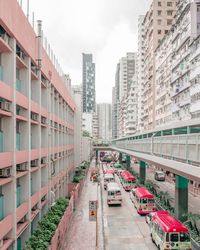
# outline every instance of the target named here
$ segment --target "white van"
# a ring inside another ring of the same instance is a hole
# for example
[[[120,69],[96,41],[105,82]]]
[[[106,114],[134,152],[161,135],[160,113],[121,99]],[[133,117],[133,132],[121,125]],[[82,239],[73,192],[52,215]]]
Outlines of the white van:
[[[109,205],[113,204],[117,204],[121,205],[122,203],[122,199],[121,190],[119,186],[116,182],[112,182],[114,183],[108,183],[107,188],[107,204]]]
[[[104,187],[105,191],[107,188],[107,184],[111,182],[115,182],[115,176],[114,178],[113,174],[105,174],[104,177]]]

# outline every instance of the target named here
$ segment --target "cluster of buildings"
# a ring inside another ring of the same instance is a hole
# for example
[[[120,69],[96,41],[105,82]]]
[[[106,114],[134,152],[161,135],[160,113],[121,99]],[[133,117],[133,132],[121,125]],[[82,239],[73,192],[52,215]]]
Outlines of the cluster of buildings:
[[[115,138],[131,134],[137,132],[149,130],[177,122],[200,117],[200,69],[199,65],[200,57],[200,0],[153,0],[145,16],[140,16],[138,20],[138,53],[128,53],[125,57],[121,58],[116,68],[115,85],[113,89],[112,108],[112,137]]]
[[[92,137],[95,140],[104,140],[106,141],[111,139],[112,135],[112,124],[111,126],[112,119],[111,108],[111,104],[107,103],[102,103],[96,104],[95,79],[95,65],[93,62],[92,54],[88,54],[82,53],[82,86],[79,86],[80,91],[82,91],[82,127],[84,135]]]

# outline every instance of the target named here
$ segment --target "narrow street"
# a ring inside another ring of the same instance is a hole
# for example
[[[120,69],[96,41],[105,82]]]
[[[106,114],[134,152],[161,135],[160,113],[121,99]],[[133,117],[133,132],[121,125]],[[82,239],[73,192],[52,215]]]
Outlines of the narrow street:
[[[125,192],[123,188],[119,182],[117,175],[116,180],[121,187],[122,192],[123,202],[122,206],[108,206],[106,201],[107,196],[106,191],[103,190],[103,215],[104,221],[105,243],[105,250],[144,250],[151,249],[149,250],[157,249],[155,245],[152,243],[148,226],[145,221],[145,217],[137,214],[136,210],[131,201],[128,192]],[[103,185],[103,176],[101,172],[101,185]]]

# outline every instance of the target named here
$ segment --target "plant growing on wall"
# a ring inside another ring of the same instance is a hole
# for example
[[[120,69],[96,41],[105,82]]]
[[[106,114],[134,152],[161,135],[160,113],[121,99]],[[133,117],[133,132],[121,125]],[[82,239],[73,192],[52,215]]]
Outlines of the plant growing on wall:
[[[38,227],[37,228],[27,242],[24,249],[27,250],[44,250],[48,249],[49,244],[62,217],[65,211],[67,206],[68,206],[69,200],[65,198],[61,198],[57,200],[55,205],[48,210],[47,214],[43,216],[42,220],[38,223]]]

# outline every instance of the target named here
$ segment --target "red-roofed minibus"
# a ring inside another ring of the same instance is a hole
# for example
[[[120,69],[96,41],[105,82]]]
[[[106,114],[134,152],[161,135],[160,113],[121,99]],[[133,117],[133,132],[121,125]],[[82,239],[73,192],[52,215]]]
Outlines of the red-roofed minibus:
[[[143,188],[139,187],[141,188],[136,188],[131,190],[130,195],[130,197],[132,201],[133,202],[136,209],[139,214],[148,214],[148,213],[156,211],[156,207],[155,202],[154,195],[153,195],[145,188]]]
[[[123,187],[125,190],[125,191],[129,191],[133,188],[135,187],[136,179],[132,174],[125,170],[126,171],[122,171],[120,175],[121,178],[120,179],[121,182]]]
[[[168,213],[157,213],[155,212],[152,217],[150,227],[152,240],[160,250],[192,250],[189,231],[187,227],[186,227],[179,221]]]

